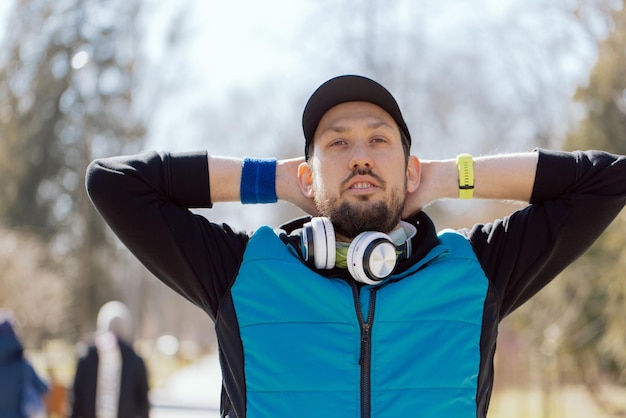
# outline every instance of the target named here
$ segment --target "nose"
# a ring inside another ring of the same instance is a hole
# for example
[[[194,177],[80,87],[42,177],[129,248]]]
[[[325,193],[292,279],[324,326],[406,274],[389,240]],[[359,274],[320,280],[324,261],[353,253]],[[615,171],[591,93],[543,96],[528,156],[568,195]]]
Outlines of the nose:
[[[364,168],[364,167],[373,168],[373,161],[371,157],[370,153],[366,145],[360,141],[354,144],[350,160],[349,165],[351,169]]]

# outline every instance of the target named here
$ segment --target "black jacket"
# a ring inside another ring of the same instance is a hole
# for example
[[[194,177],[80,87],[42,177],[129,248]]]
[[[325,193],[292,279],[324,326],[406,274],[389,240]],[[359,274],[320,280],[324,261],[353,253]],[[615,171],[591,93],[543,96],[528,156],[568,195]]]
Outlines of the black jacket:
[[[131,418],[145,418],[149,417],[148,382],[147,371],[143,359],[136,354],[130,345],[121,340],[118,340],[122,362],[120,392],[118,410],[118,417]],[[90,346],[89,350],[78,362],[73,388],[72,410],[71,418],[96,418],[96,393],[98,366],[98,352],[95,346]]]

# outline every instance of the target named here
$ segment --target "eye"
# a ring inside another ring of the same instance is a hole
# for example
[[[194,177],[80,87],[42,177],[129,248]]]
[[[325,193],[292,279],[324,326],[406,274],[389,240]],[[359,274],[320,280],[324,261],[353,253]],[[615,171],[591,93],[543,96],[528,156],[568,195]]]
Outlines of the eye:
[[[371,139],[371,142],[376,143],[383,143],[387,142],[387,139],[384,137],[380,136],[376,136]]]
[[[338,138],[329,142],[329,146],[331,147],[338,146],[342,146],[347,144],[347,141],[343,139],[339,138]]]

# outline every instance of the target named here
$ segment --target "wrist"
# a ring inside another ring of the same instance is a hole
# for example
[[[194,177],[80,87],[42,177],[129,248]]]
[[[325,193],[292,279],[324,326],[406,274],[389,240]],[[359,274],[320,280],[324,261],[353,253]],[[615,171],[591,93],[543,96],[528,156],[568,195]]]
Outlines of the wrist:
[[[245,157],[242,162],[240,188],[240,201],[245,204],[266,203],[274,203],[277,201],[276,188],[276,159],[267,159],[249,158]]]
[[[276,189],[277,199],[292,202],[294,194],[299,193],[301,194],[298,183],[298,168],[303,159],[296,158],[292,159],[282,159],[277,161],[276,172]]]

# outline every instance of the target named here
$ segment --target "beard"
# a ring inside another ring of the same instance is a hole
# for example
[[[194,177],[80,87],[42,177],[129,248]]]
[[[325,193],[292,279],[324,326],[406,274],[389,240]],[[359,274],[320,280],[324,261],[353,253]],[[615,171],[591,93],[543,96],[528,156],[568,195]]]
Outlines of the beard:
[[[360,202],[352,203],[344,202],[337,205],[337,198],[332,198],[316,201],[317,206],[323,216],[327,216],[331,221],[336,233],[350,239],[352,239],[362,232],[367,231],[379,231],[385,233],[392,231],[400,221],[406,198],[406,194],[401,194],[399,190],[392,190],[390,202],[378,202],[370,203],[368,197],[363,197]]]

